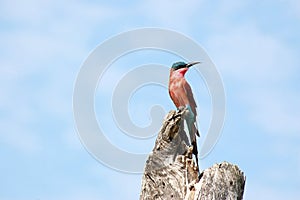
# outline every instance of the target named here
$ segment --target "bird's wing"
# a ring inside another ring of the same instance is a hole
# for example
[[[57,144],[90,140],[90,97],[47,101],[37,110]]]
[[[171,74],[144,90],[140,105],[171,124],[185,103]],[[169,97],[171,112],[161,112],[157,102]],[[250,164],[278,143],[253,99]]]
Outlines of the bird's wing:
[[[194,114],[194,120],[193,127],[194,131],[192,132],[196,133],[196,135],[200,137],[200,133],[197,125],[197,112],[196,110],[197,106],[195,100],[193,96],[192,90],[190,86],[187,82],[185,82],[184,87],[184,89],[186,93],[189,103],[190,107],[191,107],[192,111]]]
[[[193,96],[192,90],[189,84],[185,81],[183,85],[184,89],[188,99],[189,103],[189,105],[190,105],[193,112],[195,116],[195,120],[196,120],[197,112],[196,110],[197,106],[195,100]]]

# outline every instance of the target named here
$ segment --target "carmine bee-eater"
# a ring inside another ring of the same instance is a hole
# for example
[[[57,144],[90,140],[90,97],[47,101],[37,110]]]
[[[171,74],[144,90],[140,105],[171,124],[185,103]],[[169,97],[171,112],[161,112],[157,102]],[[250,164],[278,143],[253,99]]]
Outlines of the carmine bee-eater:
[[[184,77],[186,72],[188,71],[190,67],[201,62],[193,62],[187,63],[181,62],[177,62],[172,65],[170,70],[169,83],[169,94],[177,109],[181,109],[186,108],[188,112],[185,117],[187,124],[190,138],[193,149],[193,153],[196,157],[197,167],[198,165],[198,152],[197,148],[196,135],[200,136],[198,131],[196,122],[197,112],[196,110],[197,106],[190,86]]]

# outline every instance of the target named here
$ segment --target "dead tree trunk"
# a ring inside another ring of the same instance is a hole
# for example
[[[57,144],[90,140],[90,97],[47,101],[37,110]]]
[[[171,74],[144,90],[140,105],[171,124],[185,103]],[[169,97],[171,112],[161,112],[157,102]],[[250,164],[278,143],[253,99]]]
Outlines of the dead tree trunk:
[[[245,176],[236,166],[226,162],[219,164],[217,164],[205,170],[200,175],[198,168],[192,158],[192,154],[193,150],[183,128],[183,120],[182,116],[184,111],[170,111],[164,121],[161,129],[158,135],[153,149],[147,160],[142,180],[142,187],[140,196],[140,200],[170,200],[168,199],[177,200],[241,200],[243,196],[245,181]]]

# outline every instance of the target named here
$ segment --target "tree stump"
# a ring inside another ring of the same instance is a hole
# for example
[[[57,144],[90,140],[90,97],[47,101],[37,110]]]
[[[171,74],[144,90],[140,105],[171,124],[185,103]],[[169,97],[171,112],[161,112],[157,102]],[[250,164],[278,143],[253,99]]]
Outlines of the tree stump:
[[[142,180],[142,187],[140,196],[140,200],[206,200],[241,200],[243,197],[245,182],[245,177],[238,167],[227,162],[216,164],[208,169],[204,170],[200,175],[198,167],[192,157],[193,148],[191,146],[183,127],[183,115],[186,110],[181,110],[177,111],[170,111],[165,118],[162,126],[156,140],[155,145],[146,162],[145,168]]]

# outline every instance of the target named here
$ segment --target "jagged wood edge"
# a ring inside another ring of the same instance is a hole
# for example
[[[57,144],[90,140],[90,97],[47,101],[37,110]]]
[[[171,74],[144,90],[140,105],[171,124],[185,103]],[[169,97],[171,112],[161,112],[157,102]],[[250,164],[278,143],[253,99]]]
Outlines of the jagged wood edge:
[[[162,126],[156,140],[155,145],[147,160],[142,180],[142,187],[140,197],[141,200],[163,199],[165,200],[172,199],[198,200],[227,199],[242,199],[245,185],[245,176],[236,166],[226,162],[215,165],[201,173],[201,179],[199,179],[199,174],[198,169],[192,158],[192,149],[183,127],[183,118],[184,110],[177,111],[170,111],[165,118]]]

